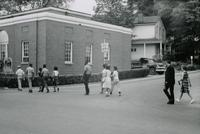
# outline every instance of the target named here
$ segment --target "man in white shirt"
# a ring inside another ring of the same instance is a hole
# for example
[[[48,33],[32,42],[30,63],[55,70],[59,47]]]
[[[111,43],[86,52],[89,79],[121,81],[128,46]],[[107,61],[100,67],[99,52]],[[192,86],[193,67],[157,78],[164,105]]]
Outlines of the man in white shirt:
[[[89,91],[90,92],[88,84],[89,84],[89,79],[92,73],[92,69],[91,64],[87,63],[89,62],[87,60],[85,63],[83,76],[83,80],[85,87],[85,91],[86,91],[85,95],[89,95]]]
[[[29,67],[27,67],[26,72],[28,80],[29,89],[29,93],[32,93],[32,81],[34,78],[34,67],[33,69],[32,64],[29,64]]]
[[[18,68],[16,72],[18,83],[18,90],[21,91],[22,91],[22,87],[21,83],[24,76],[24,72],[21,68],[21,66],[18,66]]]

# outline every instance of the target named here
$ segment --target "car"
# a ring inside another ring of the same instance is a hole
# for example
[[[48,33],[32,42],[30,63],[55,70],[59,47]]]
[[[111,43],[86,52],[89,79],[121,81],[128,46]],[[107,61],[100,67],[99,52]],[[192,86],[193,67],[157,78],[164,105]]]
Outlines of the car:
[[[160,63],[156,63],[156,72],[159,74],[163,74],[166,70],[166,65],[161,62]]]
[[[131,63],[131,69],[142,68],[143,67],[140,61],[138,60],[132,60]]]
[[[148,73],[153,74],[158,73],[159,74],[163,74],[165,72],[166,66],[163,62],[158,62],[153,59],[147,58],[140,58],[140,60],[139,60],[143,67],[148,67],[150,72]]]

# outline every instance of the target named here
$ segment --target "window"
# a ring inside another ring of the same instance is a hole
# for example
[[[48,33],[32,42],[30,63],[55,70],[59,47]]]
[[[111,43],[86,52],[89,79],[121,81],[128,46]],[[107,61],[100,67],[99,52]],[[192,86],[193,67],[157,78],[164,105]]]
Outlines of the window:
[[[72,42],[70,41],[66,41],[65,44],[65,56],[64,59],[65,57],[64,61],[65,59],[65,64],[72,64]]]
[[[0,60],[2,60],[7,57],[7,44],[0,44]]]
[[[131,48],[131,52],[136,52],[137,51],[137,47],[136,49],[135,47],[132,43]]]
[[[27,41],[23,41],[22,44],[22,63],[29,63],[29,42]]]
[[[110,61],[110,45],[109,44],[105,46],[104,57],[104,61]]]
[[[90,61],[88,62],[92,64],[92,45],[87,45],[86,48],[86,61]]]

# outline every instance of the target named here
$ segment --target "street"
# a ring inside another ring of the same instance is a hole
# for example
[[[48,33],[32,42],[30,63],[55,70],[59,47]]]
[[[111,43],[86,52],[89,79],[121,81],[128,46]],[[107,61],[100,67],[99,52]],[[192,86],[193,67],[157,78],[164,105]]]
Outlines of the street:
[[[84,95],[84,87],[82,84],[78,85],[69,85],[60,87],[60,92],[54,94],[51,86],[51,93],[38,93],[37,87],[32,94],[28,94],[28,89],[24,89],[21,93],[16,90],[0,90],[0,134],[190,134],[199,134],[200,130],[200,72],[198,71],[190,74],[192,85],[191,93],[195,100],[195,104],[190,104],[190,100],[188,96],[184,95],[181,102],[170,105],[167,104],[167,99],[163,92],[164,82],[164,76],[149,76],[146,78],[135,79],[122,81],[120,83],[120,87],[122,90],[122,97],[117,96],[117,91],[114,91],[113,95],[109,97],[105,97],[105,95],[99,94],[100,90],[100,83],[94,83],[90,84],[91,93],[88,97]],[[180,86],[176,83],[180,79],[180,75],[176,75],[175,96],[176,97],[180,96]]]

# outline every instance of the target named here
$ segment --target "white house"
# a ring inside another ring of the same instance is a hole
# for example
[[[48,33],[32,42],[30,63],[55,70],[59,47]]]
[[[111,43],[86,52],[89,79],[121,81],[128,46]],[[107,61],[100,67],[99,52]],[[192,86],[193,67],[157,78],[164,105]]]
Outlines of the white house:
[[[141,14],[140,13],[135,21],[135,25],[133,29],[132,43],[131,50],[131,59],[133,60],[137,60],[141,58],[162,58],[164,52],[166,48],[165,44],[166,38],[166,31],[161,19],[159,16],[153,16],[145,17]]]

